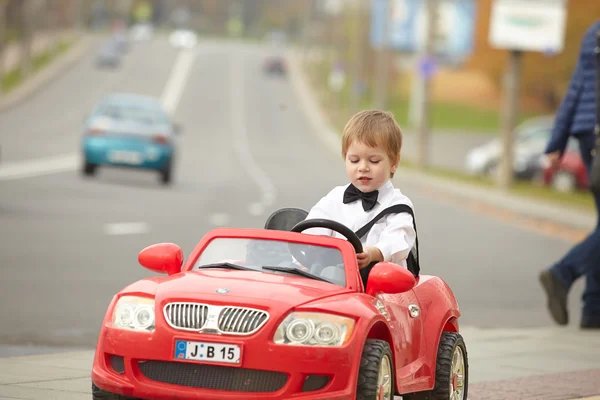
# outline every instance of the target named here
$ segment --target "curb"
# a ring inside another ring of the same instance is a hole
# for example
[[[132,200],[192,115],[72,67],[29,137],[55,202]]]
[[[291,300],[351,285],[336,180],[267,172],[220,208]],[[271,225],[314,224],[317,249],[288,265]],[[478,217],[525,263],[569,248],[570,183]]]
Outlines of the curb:
[[[93,39],[88,35],[84,34],[76,38],[69,50],[33,75],[12,91],[5,95],[0,96],[0,112],[3,112],[17,105],[28,98],[51,81],[52,79],[72,66],[87,52]]]
[[[500,209],[508,210],[525,217],[537,219],[543,221],[550,221],[558,224],[588,232],[595,228],[597,219],[595,213],[565,208],[541,201],[524,198],[508,194],[497,188],[484,188],[466,183],[436,177],[426,173],[400,167],[398,176],[403,182],[407,182],[412,185],[442,191],[459,198],[478,201]],[[291,49],[288,52],[290,81],[305,114],[313,127],[313,134],[319,138],[325,146],[337,154],[339,154],[341,147],[341,138],[331,126],[324,112],[318,104],[313,91],[301,66],[297,50]]]

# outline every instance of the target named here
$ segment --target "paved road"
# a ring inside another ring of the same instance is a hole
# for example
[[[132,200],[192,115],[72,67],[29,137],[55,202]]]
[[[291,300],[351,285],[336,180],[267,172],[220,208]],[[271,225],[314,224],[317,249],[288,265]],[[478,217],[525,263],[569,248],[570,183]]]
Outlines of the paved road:
[[[165,189],[154,174],[102,169],[95,179],[84,179],[74,171],[0,182],[0,292],[4,301],[0,302],[0,355],[13,352],[25,345],[93,348],[105,309],[115,292],[135,280],[152,274],[137,264],[137,252],[149,244],[162,241],[177,242],[187,255],[206,231],[219,224],[244,227],[262,227],[269,211],[288,206],[308,208],[333,186],[345,183],[342,161],[318,140],[296,100],[292,87],[286,79],[267,79],[259,70],[265,52],[257,46],[204,42],[199,47],[174,116],[186,129],[180,141],[175,185]],[[461,305],[464,325],[491,327],[551,326],[537,282],[537,272],[563,254],[572,244],[518,229],[507,222],[485,216],[404,184],[398,183],[417,206],[424,273],[439,274],[453,287]],[[3,163],[77,152],[83,117],[102,94],[112,91],[130,91],[161,96],[177,56],[164,40],[135,45],[121,70],[99,71],[90,63],[93,53],[30,101],[0,115],[0,139],[3,149]],[[111,235],[106,233],[107,223],[143,223],[146,230],[132,235]],[[571,303],[576,322],[581,287],[577,286]]]

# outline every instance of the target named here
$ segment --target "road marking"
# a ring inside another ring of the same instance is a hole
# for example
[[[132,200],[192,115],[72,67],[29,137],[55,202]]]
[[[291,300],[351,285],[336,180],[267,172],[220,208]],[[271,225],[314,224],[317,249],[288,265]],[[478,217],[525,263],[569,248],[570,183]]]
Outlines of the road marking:
[[[161,97],[161,101],[168,113],[173,114],[175,111],[179,103],[197,53],[196,51],[181,51],[178,55],[174,65],[172,69],[168,80]]]
[[[260,167],[252,156],[246,128],[245,111],[244,107],[245,103],[245,89],[243,79],[243,74],[244,68],[242,63],[241,56],[232,55],[230,65],[231,117],[234,149],[244,170],[248,173],[258,186],[261,192],[261,199],[257,202],[249,205],[248,212],[255,216],[261,215],[274,204],[276,196],[275,188],[269,177]]]
[[[104,233],[108,235],[128,235],[148,233],[150,231],[150,227],[147,223],[141,222],[129,222],[127,223],[108,223],[104,225]]]
[[[4,162],[0,165],[0,180],[14,180],[69,171],[76,169],[80,163],[80,155],[75,153],[57,156],[34,159],[24,161]]]

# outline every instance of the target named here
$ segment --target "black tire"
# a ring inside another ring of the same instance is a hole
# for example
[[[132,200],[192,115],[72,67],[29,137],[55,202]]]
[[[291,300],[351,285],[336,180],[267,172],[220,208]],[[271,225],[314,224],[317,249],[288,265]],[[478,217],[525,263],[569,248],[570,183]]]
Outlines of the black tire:
[[[172,181],[171,169],[169,166],[169,168],[165,170],[160,172],[160,180],[163,185],[167,185],[171,183]]]
[[[443,332],[439,343],[436,366],[436,377],[434,389],[430,391],[403,395],[403,400],[450,400],[450,391],[452,367],[454,351],[458,347],[462,352],[464,359],[464,382],[462,399],[466,400],[468,392],[468,359],[466,346],[462,337],[459,333],[449,332]]]
[[[168,185],[172,183],[172,179],[173,167],[175,159],[175,155],[173,154],[166,164],[165,164],[163,169],[159,171],[160,175],[160,182],[164,185]]]
[[[393,356],[389,345],[386,341],[375,339],[367,339],[362,352],[356,395],[356,400],[374,400],[378,399],[377,393],[378,387],[378,380],[380,368],[383,360],[387,357],[390,367],[390,372],[391,390],[388,397],[384,397],[385,400],[393,400],[395,392],[395,368],[393,360]]]
[[[92,385],[92,399],[95,400],[140,400],[142,399],[137,399],[130,397],[123,396],[105,391],[96,386],[93,382]]]
[[[94,176],[97,170],[97,165],[85,161],[82,168],[82,173],[86,176]]]

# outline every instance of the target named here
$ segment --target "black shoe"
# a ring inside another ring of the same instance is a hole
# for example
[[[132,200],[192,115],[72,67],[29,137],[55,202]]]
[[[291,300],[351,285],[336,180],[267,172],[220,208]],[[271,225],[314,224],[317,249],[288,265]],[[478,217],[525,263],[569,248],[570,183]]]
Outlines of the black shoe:
[[[583,329],[600,329],[600,317],[591,318],[587,318],[583,316],[581,321],[580,328]]]
[[[540,273],[539,278],[548,298],[548,302],[547,304],[551,315],[556,323],[560,325],[568,325],[567,297],[568,289],[556,276],[556,275],[549,270],[546,270]]]

